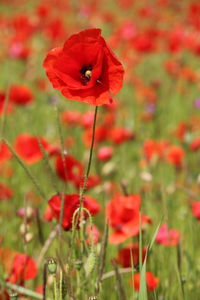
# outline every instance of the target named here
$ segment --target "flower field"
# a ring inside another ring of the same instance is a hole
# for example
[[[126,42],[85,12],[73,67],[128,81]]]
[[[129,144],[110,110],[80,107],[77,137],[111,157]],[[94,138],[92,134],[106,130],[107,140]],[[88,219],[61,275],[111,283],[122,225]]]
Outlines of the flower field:
[[[0,56],[1,67],[0,78],[0,300],[15,299],[64,300],[200,300],[200,170],[200,3],[196,0],[175,1],[171,0],[136,1],[132,0],[78,0],[0,0],[0,35],[1,39]]]

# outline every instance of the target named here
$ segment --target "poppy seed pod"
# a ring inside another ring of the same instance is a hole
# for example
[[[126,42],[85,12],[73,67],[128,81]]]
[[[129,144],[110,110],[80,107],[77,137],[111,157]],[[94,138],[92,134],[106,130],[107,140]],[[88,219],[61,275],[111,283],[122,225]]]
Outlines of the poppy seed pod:
[[[57,263],[55,259],[52,258],[48,260],[47,265],[49,273],[54,275],[55,273],[56,275],[57,267]]]

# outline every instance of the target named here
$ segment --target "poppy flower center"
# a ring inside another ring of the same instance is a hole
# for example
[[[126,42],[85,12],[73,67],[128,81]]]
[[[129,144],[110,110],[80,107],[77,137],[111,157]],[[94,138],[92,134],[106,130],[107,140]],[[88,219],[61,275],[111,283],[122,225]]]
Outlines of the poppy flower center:
[[[89,63],[89,65],[86,65],[82,67],[80,71],[81,75],[81,81],[83,85],[87,85],[87,84],[90,80],[92,76],[92,67]]]

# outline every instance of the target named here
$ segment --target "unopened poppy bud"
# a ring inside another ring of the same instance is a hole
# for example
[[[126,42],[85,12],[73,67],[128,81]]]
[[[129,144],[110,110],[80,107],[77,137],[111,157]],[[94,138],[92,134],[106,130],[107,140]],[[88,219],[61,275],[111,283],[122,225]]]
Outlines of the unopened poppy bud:
[[[87,259],[84,267],[85,267],[86,276],[89,276],[95,267],[97,259],[96,253],[93,251],[91,251]]]
[[[84,263],[80,260],[76,260],[75,262],[74,260],[74,265],[77,270],[80,270],[83,264]]]
[[[113,162],[109,162],[105,164],[102,169],[102,174],[105,176],[109,176],[113,175],[116,170],[116,166]]]
[[[31,218],[33,216],[34,212],[33,208],[29,206],[26,208],[26,212],[27,218]]]
[[[33,234],[30,232],[29,232],[25,234],[25,240],[27,243],[31,242],[33,238]]]
[[[18,295],[14,290],[13,292],[12,290],[8,292],[11,300],[17,300],[18,299]]]
[[[29,229],[31,227],[27,224],[22,223],[20,226],[20,233],[23,235],[25,235]]]
[[[48,270],[50,274],[56,274],[57,267],[57,263],[55,259],[52,258],[48,260]]]

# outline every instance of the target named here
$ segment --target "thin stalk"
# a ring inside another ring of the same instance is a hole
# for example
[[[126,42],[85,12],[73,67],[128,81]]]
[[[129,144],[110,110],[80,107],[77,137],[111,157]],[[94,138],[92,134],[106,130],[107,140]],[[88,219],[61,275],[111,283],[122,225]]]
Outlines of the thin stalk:
[[[12,290],[17,292],[18,294],[22,294],[27,296],[33,298],[40,300],[43,300],[43,296],[40,294],[33,291],[17,285],[2,281],[1,279],[0,282],[0,286],[5,287],[9,289],[13,289]],[[50,300],[49,298],[48,300]]]
[[[62,295],[62,291],[63,281],[63,277],[62,268],[60,271],[59,287],[59,299],[62,300],[63,296]]]
[[[81,211],[83,204],[83,200],[84,194],[86,190],[88,179],[90,171],[92,159],[94,144],[95,136],[96,122],[97,118],[98,106],[95,107],[95,112],[94,117],[92,131],[92,139],[91,144],[89,157],[87,169],[86,174],[84,178],[84,181],[82,189],[80,191],[80,211]]]
[[[44,264],[43,275],[43,300],[46,300],[46,294],[47,280],[47,263]]]
[[[10,87],[7,88],[7,89],[4,103],[2,115],[2,120],[1,125],[0,138],[2,139],[4,135],[6,122],[6,114],[8,106],[9,100]]]
[[[42,226],[41,220],[40,213],[38,208],[36,208],[36,221],[38,233],[39,241],[41,244],[42,246],[44,243],[44,236]]]
[[[52,232],[51,232],[49,236],[45,242],[45,243],[38,257],[37,265],[38,267],[39,268],[45,255],[47,252],[53,241],[56,237],[58,233],[59,227],[60,226],[56,225]]]
[[[40,148],[43,155],[43,159],[46,166],[47,172],[48,176],[49,175],[51,182],[51,183],[53,186],[56,193],[56,194],[60,194],[60,193],[57,183],[57,179],[53,170],[50,163],[48,155],[46,151],[43,146],[39,137],[37,137],[38,143]]]
[[[25,228],[25,231],[23,235],[24,247],[24,253],[28,254],[27,253],[27,243],[26,236],[28,231],[27,228],[27,200],[25,196],[24,197],[24,205],[25,211],[23,223]]]
[[[120,300],[125,300],[127,299],[126,296],[124,288],[122,282],[120,274],[118,268],[117,264],[113,259],[112,263],[114,268],[116,278],[117,288],[119,295]]]
[[[139,269],[141,275],[142,265],[142,224],[141,211],[139,214]]]
[[[182,251],[180,243],[179,243],[177,247],[177,266],[179,277],[180,284],[182,293],[183,300],[185,299],[184,283],[182,277]]]
[[[56,121],[58,132],[58,134],[60,142],[61,150],[61,154],[63,165],[65,177],[66,177],[66,171],[67,173],[65,159],[66,152],[65,148],[63,135],[61,126],[60,122],[59,113],[58,107],[56,107]],[[60,244],[61,246],[62,228],[62,224],[64,212],[65,196],[64,198],[65,191],[67,188],[67,181],[64,187],[64,193],[61,194],[61,207],[59,221],[59,234]]]
[[[40,186],[36,179],[30,171],[28,167],[26,165],[20,158],[11,145],[8,141],[3,138],[3,141],[9,149],[14,156],[18,162],[22,167],[32,182],[38,192],[43,199],[45,200],[47,199],[45,194],[41,187]]]
[[[79,219],[82,218],[82,211],[84,195],[87,187],[87,184],[90,171],[91,165],[92,160],[93,152],[95,137],[96,122],[97,118],[98,106],[96,106],[95,109],[93,124],[92,129],[92,139],[90,149],[90,151],[88,163],[86,173],[84,177],[84,181],[83,186],[84,187],[80,188],[80,200],[79,211],[78,215],[77,222],[79,222]],[[81,224],[80,229],[81,245],[81,249],[83,253],[83,242],[82,244],[83,238],[83,228]]]
[[[110,271],[106,273],[104,273],[102,277],[102,281],[105,280],[106,280],[114,276],[115,276],[115,271],[111,270],[113,271]],[[119,274],[133,273],[131,272],[133,272],[132,268],[121,268],[118,270]]]
[[[133,254],[130,248],[131,265],[132,281],[134,283],[134,268]],[[134,300],[135,291],[134,288],[134,284],[133,285],[132,299]]]
[[[58,298],[57,283],[56,274],[54,274],[53,277],[54,292],[54,300],[60,300]]]
[[[105,265],[106,258],[106,254],[108,242],[108,238],[109,228],[107,221],[106,222],[104,230],[104,233],[102,242],[101,247],[99,258],[99,265],[98,276],[97,280],[96,293],[99,293],[102,281],[104,276],[103,273]]]

